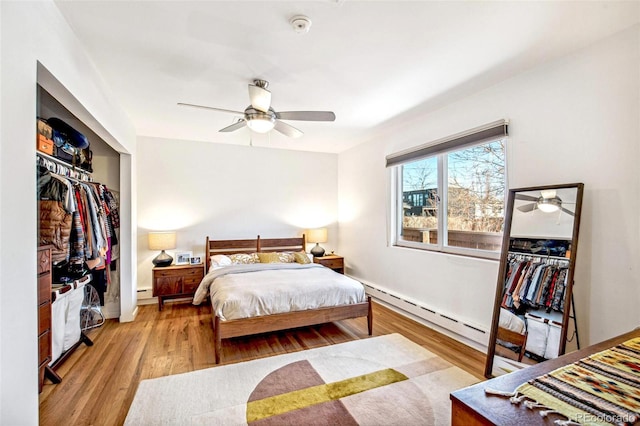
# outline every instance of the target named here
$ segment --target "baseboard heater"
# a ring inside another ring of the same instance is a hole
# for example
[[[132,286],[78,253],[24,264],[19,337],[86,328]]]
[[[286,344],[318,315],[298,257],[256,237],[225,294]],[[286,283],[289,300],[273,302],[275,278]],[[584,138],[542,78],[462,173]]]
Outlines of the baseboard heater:
[[[443,313],[425,306],[415,301],[410,300],[397,294],[392,293],[387,289],[384,290],[368,283],[364,283],[367,294],[386,303],[455,334],[454,338],[459,337],[463,337],[462,341],[468,340],[485,349],[488,344],[488,331],[477,325],[472,324],[456,318],[449,313]]]

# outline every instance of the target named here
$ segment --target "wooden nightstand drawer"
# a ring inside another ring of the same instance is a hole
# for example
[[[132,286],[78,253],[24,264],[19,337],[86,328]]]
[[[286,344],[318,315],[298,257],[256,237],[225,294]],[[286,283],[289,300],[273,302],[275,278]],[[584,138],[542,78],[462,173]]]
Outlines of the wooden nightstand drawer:
[[[332,260],[327,260],[320,263],[327,267],[333,269],[337,268],[341,268],[343,267],[343,263],[342,259],[330,259]]]
[[[197,280],[199,281],[185,282],[184,285],[183,289],[184,293],[193,294],[195,294],[196,291],[201,281],[202,280]]]
[[[328,255],[326,256],[318,257],[314,257],[314,263],[317,263],[329,268],[339,273],[344,273],[344,259],[342,256],[334,255]]]
[[[182,277],[189,273],[190,271],[182,269],[183,268],[178,269],[174,269],[170,267],[164,267],[162,268],[154,268],[153,274],[156,278],[173,277]]]
[[[184,280],[185,278],[185,283],[188,282],[193,282],[195,281],[200,282],[202,279],[204,275],[204,271],[203,267],[194,267],[193,269],[187,270],[183,276]]]
[[[178,294],[182,293],[183,278],[179,276],[161,276],[154,279],[153,296],[164,296]]]

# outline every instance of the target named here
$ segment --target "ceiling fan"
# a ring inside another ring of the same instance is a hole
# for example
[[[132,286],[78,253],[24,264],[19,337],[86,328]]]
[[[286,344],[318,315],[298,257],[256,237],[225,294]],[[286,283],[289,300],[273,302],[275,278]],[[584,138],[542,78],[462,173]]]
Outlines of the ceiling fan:
[[[223,132],[231,132],[247,126],[252,130],[259,133],[266,133],[273,129],[289,137],[296,138],[302,136],[304,132],[280,120],[323,121],[335,121],[335,114],[330,111],[298,111],[276,112],[271,106],[271,92],[267,90],[268,82],[264,80],[255,79],[253,84],[249,84],[249,96],[251,105],[246,108],[244,112],[187,103],[178,103],[178,105],[205,109],[222,112],[243,115],[243,119],[229,126],[223,128],[218,131]]]
[[[527,201],[532,201],[532,203],[521,205],[517,209],[523,212],[530,212],[536,209],[538,209],[546,213],[551,213],[560,210],[574,217],[574,212],[562,207],[563,202],[560,197],[557,196],[556,190],[543,190],[540,197],[537,197],[524,194],[516,194],[515,199]]]

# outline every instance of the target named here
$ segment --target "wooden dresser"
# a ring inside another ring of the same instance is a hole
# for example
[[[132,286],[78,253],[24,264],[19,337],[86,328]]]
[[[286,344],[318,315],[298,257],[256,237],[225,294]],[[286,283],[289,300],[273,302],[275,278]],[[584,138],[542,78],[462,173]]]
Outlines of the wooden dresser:
[[[40,246],[37,252],[37,259],[38,287],[37,291],[38,297],[38,383],[39,392],[41,392],[46,368],[51,361],[51,296],[52,274],[51,269],[52,265],[51,256],[51,246]]]
[[[452,393],[450,397],[452,404],[452,415],[451,422],[453,426],[462,425],[553,425],[554,420],[563,418],[554,414],[550,414],[545,418],[541,417],[538,411],[525,408],[522,404],[514,405],[505,397],[485,395],[485,388],[502,391],[512,392],[520,385],[532,379],[566,365],[570,364],[595,353],[600,352],[630,339],[640,336],[640,328],[630,332],[600,343],[524,369],[513,373],[491,379]]]
[[[166,267],[154,267],[152,271],[153,275],[153,296],[158,298],[158,302],[159,310],[162,310],[164,301],[166,299],[174,298],[193,297],[200,283],[204,276],[204,264],[196,265],[173,265]]]

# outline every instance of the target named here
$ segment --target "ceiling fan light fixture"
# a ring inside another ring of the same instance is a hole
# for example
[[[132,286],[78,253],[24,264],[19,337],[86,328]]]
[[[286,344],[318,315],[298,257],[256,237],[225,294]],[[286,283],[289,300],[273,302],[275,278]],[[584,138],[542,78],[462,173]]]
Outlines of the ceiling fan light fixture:
[[[537,202],[537,208],[546,213],[552,213],[559,210],[561,206],[562,202],[560,198],[556,196],[557,197],[549,198],[540,197]]]
[[[247,124],[250,129],[255,132],[260,133],[266,133],[270,131],[274,128],[275,122],[275,118],[266,114],[262,115],[264,116],[247,117]]]

